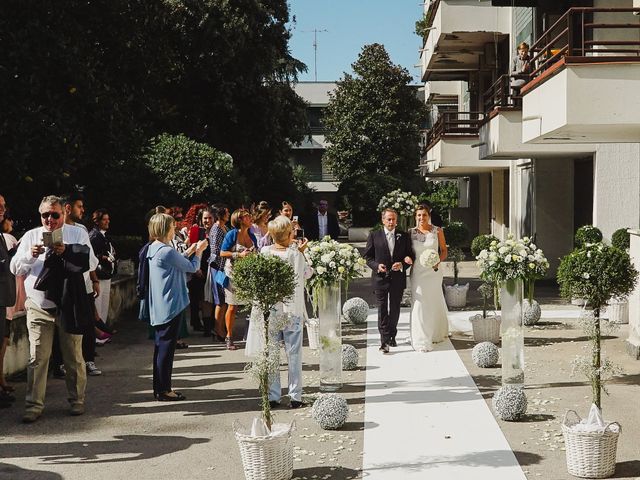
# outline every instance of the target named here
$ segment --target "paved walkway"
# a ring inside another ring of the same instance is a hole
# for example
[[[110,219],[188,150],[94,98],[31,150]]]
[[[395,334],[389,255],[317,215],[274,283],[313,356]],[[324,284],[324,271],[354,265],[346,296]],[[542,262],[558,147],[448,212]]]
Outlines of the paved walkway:
[[[363,476],[369,480],[397,478],[413,479],[491,478],[495,480],[517,480],[526,478],[508,443],[473,380],[449,340],[437,345],[435,350],[426,354],[414,352],[408,344],[404,343],[393,349],[389,356],[378,353],[379,343],[376,315],[371,313],[368,323]],[[408,337],[409,314],[407,308],[401,313],[398,338]],[[466,318],[470,312],[464,312]]]

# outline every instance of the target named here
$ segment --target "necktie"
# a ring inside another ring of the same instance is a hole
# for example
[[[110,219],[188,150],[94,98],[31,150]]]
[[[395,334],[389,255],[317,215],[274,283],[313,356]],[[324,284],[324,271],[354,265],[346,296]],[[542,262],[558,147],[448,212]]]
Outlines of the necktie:
[[[387,232],[387,240],[391,256],[393,256],[395,244],[395,238],[393,232]]]

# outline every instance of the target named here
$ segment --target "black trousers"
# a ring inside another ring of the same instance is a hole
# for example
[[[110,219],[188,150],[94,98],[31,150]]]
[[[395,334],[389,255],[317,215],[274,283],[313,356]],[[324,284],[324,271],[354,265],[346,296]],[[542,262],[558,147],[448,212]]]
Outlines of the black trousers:
[[[198,277],[194,275],[187,284],[190,303],[190,325],[194,328],[201,328],[205,327],[200,319],[200,302],[204,300],[204,293],[205,279]],[[211,332],[211,326],[209,325],[208,331]],[[206,319],[202,319],[206,322]]]
[[[96,341],[95,328],[95,299],[93,294],[88,294],[89,300],[90,310],[92,317],[87,324],[87,328],[83,335],[82,342],[82,353],[85,362],[93,362],[95,359],[96,346],[95,339]]]
[[[400,311],[400,306],[404,289],[404,285],[400,282],[390,282],[389,284],[376,287],[375,292],[378,305],[378,327],[382,344],[388,344],[391,338],[395,338],[397,331],[397,327]]]
[[[153,327],[155,331],[155,343],[153,365],[153,387],[154,395],[170,392],[172,390],[171,383],[172,372],[175,350],[181,318],[181,313],[169,322],[161,325],[157,325]]]

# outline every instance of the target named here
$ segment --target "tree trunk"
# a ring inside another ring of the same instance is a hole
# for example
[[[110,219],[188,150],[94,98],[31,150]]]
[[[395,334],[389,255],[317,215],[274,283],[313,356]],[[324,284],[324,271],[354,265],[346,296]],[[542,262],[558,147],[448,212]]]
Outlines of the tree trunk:
[[[595,337],[593,341],[593,346],[592,365],[594,369],[594,377],[592,381],[593,397],[595,405],[601,410],[601,338],[600,311],[600,307],[594,308]]]
[[[262,408],[263,418],[269,432],[271,431],[272,419],[268,395],[269,393],[269,372],[265,369],[261,372],[260,385],[260,390],[262,401]],[[264,325],[264,348],[268,355],[269,333],[269,318],[270,312],[268,311],[263,313]]]

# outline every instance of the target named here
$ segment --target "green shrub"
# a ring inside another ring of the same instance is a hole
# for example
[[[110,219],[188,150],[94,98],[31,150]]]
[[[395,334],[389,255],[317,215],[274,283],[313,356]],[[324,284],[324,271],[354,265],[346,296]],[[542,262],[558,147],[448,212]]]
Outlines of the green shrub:
[[[120,260],[133,259],[137,264],[138,258],[138,254],[141,248],[146,242],[139,236],[109,236],[113,244],[116,251],[117,257]]]
[[[215,199],[226,198],[230,193],[230,187],[234,186],[233,173],[233,161],[230,155],[219,151],[207,144],[194,141],[182,134],[172,135],[165,133],[151,139],[143,157],[150,168],[156,175],[161,183],[168,188],[171,194],[185,201],[190,201],[200,199]]]
[[[622,250],[626,250],[630,248],[630,236],[628,232],[628,227],[618,229],[614,232],[611,238],[611,245]]]
[[[583,246],[588,243],[597,243],[602,241],[603,237],[601,230],[591,225],[584,225],[577,230],[574,239],[575,246],[579,248]]]
[[[458,247],[462,246],[467,239],[469,235],[469,231],[467,226],[461,222],[450,222],[444,229],[445,238],[448,245],[452,247]]]
[[[486,235],[479,235],[474,238],[471,244],[471,252],[474,258],[478,256],[481,251],[489,248],[492,241],[498,242],[498,238],[493,235],[488,234]]]

